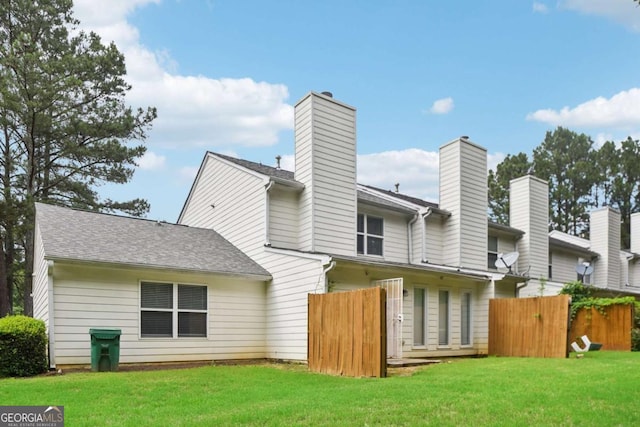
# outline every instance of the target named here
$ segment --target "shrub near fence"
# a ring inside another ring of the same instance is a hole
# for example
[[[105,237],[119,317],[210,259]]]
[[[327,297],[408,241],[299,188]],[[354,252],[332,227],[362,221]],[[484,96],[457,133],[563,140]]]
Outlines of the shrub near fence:
[[[309,294],[308,299],[308,366],[311,371],[325,373],[357,377],[386,377],[386,291],[378,287],[374,288],[329,294]]]

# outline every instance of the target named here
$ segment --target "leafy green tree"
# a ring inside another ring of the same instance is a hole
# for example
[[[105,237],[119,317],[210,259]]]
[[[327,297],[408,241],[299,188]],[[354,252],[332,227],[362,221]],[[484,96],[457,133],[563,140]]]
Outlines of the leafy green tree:
[[[533,160],[536,176],[548,181],[550,193],[550,227],[574,235],[580,235],[586,231],[588,222],[588,208],[594,204],[591,195],[592,188],[599,178],[595,171],[595,153],[592,148],[594,143],[587,134],[578,134],[561,126],[552,132],[547,132],[543,143],[535,148],[533,154]]]
[[[640,142],[629,137],[618,145],[613,142],[607,142],[597,151],[597,170],[600,174],[599,186],[603,195],[602,203],[616,209],[620,212],[622,221],[621,228],[621,246],[627,249],[630,245],[630,222],[631,214],[640,211],[640,161]]]
[[[509,188],[511,180],[526,175],[533,166],[526,154],[521,152],[516,155],[507,155],[503,161],[496,166],[496,171],[490,170],[488,176],[488,191],[489,213],[491,220],[501,224],[508,225],[509,221],[509,212],[510,208],[509,201]]]
[[[126,72],[124,58],[113,43],[104,45],[97,34],[78,31],[78,21],[72,17],[72,0],[6,0],[0,8],[0,145],[2,149],[0,177],[2,198],[0,202],[1,232],[4,251],[5,278],[0,279],[1,286],[6,279],[9,289],[16,280],[11,274],[15,268],[14,260],[24,258],[24,313],[31,315],[31,278],[33,258],[34,202],[40,201],[94,210],[120,211],[135,215],[147,213],[149,206],[145,200],[137,199],[122,203],[100,198],[95,188],[104,183],[127,183],[131,178],[138,158],[147,150],[142,143],[156,115],[155,108],[133,110],[124,100],[130,86],[125,80]],[[10,295],[1,287],[4,293],[0,298],[10,300]]]

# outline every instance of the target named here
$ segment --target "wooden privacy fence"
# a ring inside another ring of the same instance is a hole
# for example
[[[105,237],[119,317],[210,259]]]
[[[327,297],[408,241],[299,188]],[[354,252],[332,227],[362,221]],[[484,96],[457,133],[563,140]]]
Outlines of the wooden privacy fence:
[[[631,332],[633,328],[634,317],[632,304],[618,304],[604,307],[605,315],[601,314],[596,308],[582,308],[577,312],[575,317],[572,321],[569,336],[570,342],[577,341],[582,348],[582,342],[577,339],[584,335],[588,335],[590,342],[603,343],[602,350],[614,350],[631,351]]]
[[[489,306],[489,354],[501,356],[532,357],[567,357],[567,347],[569,312],[569,296],[565,295],[558,296],[527,298],[490,299]]]
[[[308,299],[308,365],[310,371],[356,377],[386,377],[386,291],[378,287],[374,288],[328,294],[309,294]]]

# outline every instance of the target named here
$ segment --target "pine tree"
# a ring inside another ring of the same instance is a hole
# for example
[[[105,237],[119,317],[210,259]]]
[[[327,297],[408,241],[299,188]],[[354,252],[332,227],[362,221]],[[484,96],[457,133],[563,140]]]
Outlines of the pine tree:
[[[24,260],[24,314],[31,314],[31,277],[33,257],[34,201],[40,201],[94,210],[117,210],[140,216],[149,210],[148,202],[140,199],[120,203],[100,198],[95,188],[104,183],[127,183],[131,178],[138,158],[144,154],[146,147],[142,144],[156,115],[155,108],[134,110],[125,103],[125,96],[131,87],[125,80],[126,71],[124,57],[113,43],[104,45],[97,34],[78,31],[78,21],[72,16],[72,0],[5,0],[0,8],[0,143],[2,149],[0,177],[2,187],[0,204],[1,232],[4,251],[4,277],[0,278],[1,308],[11,296],[4,287],[11,289],[15,280],[16,260]]]

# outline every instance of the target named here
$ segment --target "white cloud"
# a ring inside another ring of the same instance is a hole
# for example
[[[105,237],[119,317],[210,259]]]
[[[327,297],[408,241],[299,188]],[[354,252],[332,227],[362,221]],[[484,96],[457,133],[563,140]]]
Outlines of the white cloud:
[[[446,114],[453,110],[454,106],[454,100],[450,97],[439,99],[435,101],[429,111],[434,114]]]
[[[540,2],[534,1],[533,4],[533,11],[539,13],[548,13],[548,8],[546,4]]]
[[[165,165],[166,161],[166,157],[162,155],[158,155],[151,151],[147,151],[142,157],[138,159],[138,164],[141,169],[146,170],[155,170],[162,169]]]
[[[608,133],[602,133],[602,132],[597,134],[593,140],[594,140],[594,147],[598,149],[602,147],[606,142],[615,140],[615,138],[612,134]]]
[[[133,87],[127,98],[129,103],[136,107],[156,106],[159,112],[148,141],[168,147],[206,146],[210,147],[235,145],[250,146],[267,146],[277,143],[279,131],[293,128],[293,106],[286,104],[289,94],[286,85],[263,82],[257,82],[249,78],[235,79],[215,79],[200,75],[194,76],[177,74],[178,65],[165,48],[154,52],[141,45],[138,30],[127,22],[128,15],[136,9],[161,0],[75,0],[74,5],[74,14],[81,22],[82,29],[92,30],[100,34],[105,43],[113,40],[125,56],[128,74],[127,78]]]
[[[418,149],[409,149],[400,151],[391,151],[362,155],[358,155],[358,183],[395,191],[395,184],[399,182],[399,192],[430,201],[438,202],[438,195],[439,165],[438,161],[439,157],[437,152],[431,152]]]
[[[570,126],[593,127],[601,126],[608,127],[624,128],[640,126],[640,88],[633,88],[627,91],[622,91],[610,98],[598,97],[583,103],[573,108],[566,106],[560,110],[548,109],[541,109],[527,115],[527,120],[537,121],[554,125]]]
[[[490,170],[496,170],[498,164],[502,162],[506,156],[505,155],[504,153],[499,152],[491,155],[490,152],[487,156],[487,169]]]
[[[602,16],[625,26],[633,31],[640,32],[640,11],[637,3],[631,0],[561,0],[558,7],[591,15]]]

